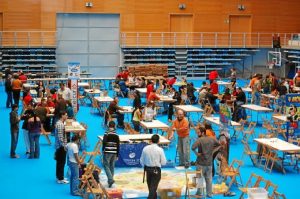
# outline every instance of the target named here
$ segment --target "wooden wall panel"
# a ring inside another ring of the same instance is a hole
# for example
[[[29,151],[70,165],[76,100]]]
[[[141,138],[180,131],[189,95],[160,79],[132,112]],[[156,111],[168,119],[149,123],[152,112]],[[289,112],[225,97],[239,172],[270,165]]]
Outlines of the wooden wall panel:
[[[3,15],[4,14],[0,13],[0,31],[4,30],[3,29]]]
[[[121,15],[121,30],[124,31],[135,32],[138,28],[140,32],[165,32],[169,31],[169,15],[163,14],[123,14],[125,15]]]
[[[3,12],[3,30],[24,30],[29,29],[56,30],[56,13],[120,13],[121,31],[169,31],[169,18],[170,14],[193,14],[194,18],[194,31],[201,31],[205,32],[214,31],[229,31],[229,25],[226,21],[228,20],[230,15],[244,15],[248,14],[252,16],[252,31],[257,32],[300,32],[300,5],[299,0],[263,0],[265,1],[257,0],[246,1],[236,0],[174,0],[111,0],[91,1],[95,5],[91,8],[86,8],[85,5],[86,0],[0,0],[0,12]],[[238,4],[242,4],[247,8],[243,11],[238,11]],[[180,3],[186,4],[186,9],[180,10],[178,7]]]
[[[212,14],[198,14],[194,15],[194,31],[197,32],[223,32],[224,30],[225,16]],[[229,24],[225,24],[225,27],[229,26],[227,25]],[[215,24],[220,24],[216,26]]]
[[[5,12],[3,15],[3,30],[11,31],[16,30],[20,31],[21,30],[40,30],[40,20],[41,22],[40,12],[29,12],[25,11],[27,12]]]

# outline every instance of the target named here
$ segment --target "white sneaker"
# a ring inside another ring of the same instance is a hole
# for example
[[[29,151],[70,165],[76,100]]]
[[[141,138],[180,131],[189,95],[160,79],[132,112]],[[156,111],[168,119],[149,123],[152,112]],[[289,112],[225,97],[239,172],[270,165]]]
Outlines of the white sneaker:
[[[68,184],[70,182],[68,180],[64,179],[62,180],[57,180],[57,183],[60,184]]]

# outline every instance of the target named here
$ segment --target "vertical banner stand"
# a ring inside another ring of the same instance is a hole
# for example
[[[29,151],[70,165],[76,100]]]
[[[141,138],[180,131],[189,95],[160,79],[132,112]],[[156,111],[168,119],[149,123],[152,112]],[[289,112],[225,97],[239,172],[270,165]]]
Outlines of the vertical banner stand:
[[[68,79],[70,80],[71,84],[71,90],[72,96],[71,101],[74,112],[75,113],[79,112],[78,111],[78,81],[80,78],[80,63],[78,62],[69,62],[68,65]]]

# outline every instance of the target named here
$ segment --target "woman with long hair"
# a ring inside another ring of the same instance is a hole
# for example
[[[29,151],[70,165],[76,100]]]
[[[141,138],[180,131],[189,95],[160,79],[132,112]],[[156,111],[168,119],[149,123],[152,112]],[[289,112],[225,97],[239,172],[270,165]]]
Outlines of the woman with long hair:
[[[28,127],[30,146],[30,154],[29,159],[37,158],[38,159],[40,155],[39,136],[40,138],[41,130],[42,126],[40,118],[34,113],[36,112],[31,112],[33,113],[31,118],[28,119]]]

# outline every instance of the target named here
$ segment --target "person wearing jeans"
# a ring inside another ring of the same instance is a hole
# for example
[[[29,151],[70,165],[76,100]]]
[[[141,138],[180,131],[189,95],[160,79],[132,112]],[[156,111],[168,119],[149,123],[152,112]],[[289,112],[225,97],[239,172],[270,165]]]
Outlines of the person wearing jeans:
[[[103,163],[104,169],[108,179],[108,184],[109,188],[113,186],[114,181],[113,176],[114,178],[114,170],[115,162],[118,158],[119,154],[120,141],[119,137],[116,133],[115,128],[115,123],[114,121],[110,121],[109,124],[109,129],[106,133],[103,138],[103,144],[102,148],[103,154]]]
[[[217,150],[220,146],[219,142],[214,138],[207,136],[206,137],[206,132],[205,128],[201,127],[200,127],[196,130],[199,138],[197,140],[192,146],[192,149],[196,155],[197,159],[196,162],[197,170],[202,170],[202,174],[205,179],[206,185],[206,193],[208,198],[212,198],[212,168],[213,152]],[[202,195],[205,193],[201,193],[201,189],[198,189],[196,194],[198,195]]]
[[[10,108],[12,105],[13,104],[12,99],[13,98],[12,95],[12,81],[10,73],[7,78],[5,80],[5,91],[7,95],[6,106],[6,108]]]
[[[18,106],[17,104],[13,104],[12,107],[12,111],[10,113],[10,121],[11,139],[11,144],[10,157],[13,158],[19,158],[19,157],[15,152],[17,146],[19,133],[19,123],[20,119],[18,115]]]
[[[70,169],[70,191],[71,195],[75,196],[79,196],[80,195],[79,190],[79,168],[81,163],[78,155],[79,151],[78,146],[79,141],[79,137],[78,135],[74,135],[71,139],[71,142],[67,144],[66,149],[67,147],[67,159],[68,165]]]
[[[39,158],[40,152],[39,138],[41,133],[41,121],[39,117],[38,118],[34,111],[32,117],[28,119],[28,129],[30,144],[30,157],[28,158],[32,159],[35,158]]]
[[[23,124],[22,126],[24,138],[24,141],[26,149],[26,154],[30,154],[30,143],[28,129],[28,122],[29,118],[31,118],[34,113],[33,108],[33,104],[31,103],[29,103],[26,108],[26,109],[22,115],[21,116],[21,120],[23,120]]]

